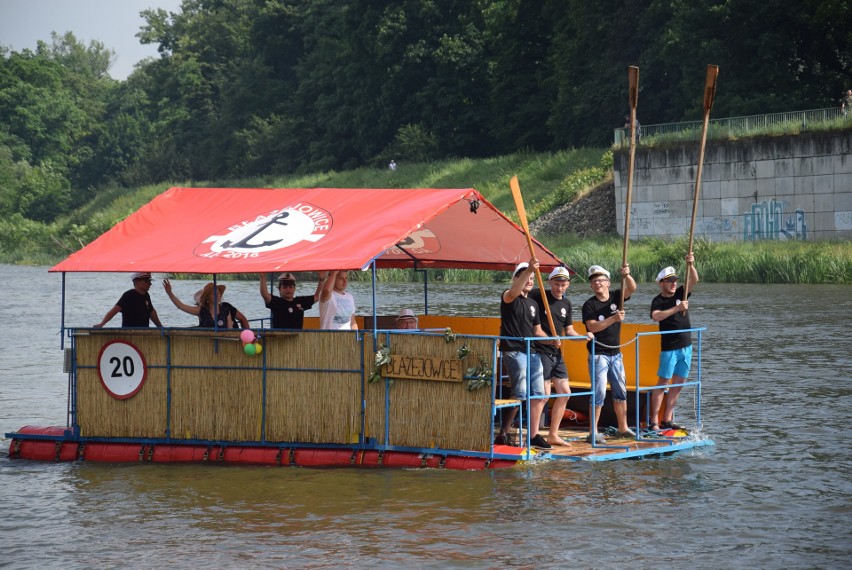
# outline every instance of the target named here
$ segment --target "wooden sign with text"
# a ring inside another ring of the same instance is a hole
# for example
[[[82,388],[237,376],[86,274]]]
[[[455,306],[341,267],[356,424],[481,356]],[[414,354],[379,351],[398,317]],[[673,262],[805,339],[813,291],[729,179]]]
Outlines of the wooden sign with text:
[[[401,355],[390,355],[391,362],[383,367],[382,374],[386,377],[422,380],[461,382],[463,377],[462,372],[462,362],[458,359],[444,359],[433,357],[421,357]]]

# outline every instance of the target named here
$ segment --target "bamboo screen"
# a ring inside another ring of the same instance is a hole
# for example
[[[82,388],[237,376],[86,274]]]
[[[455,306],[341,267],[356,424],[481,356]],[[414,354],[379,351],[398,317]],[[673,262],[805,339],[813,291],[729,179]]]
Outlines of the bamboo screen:
[[[297,335],[268,336],[265,350],[267,361],[267,441],[281,441],[327,443],[357,443],[360,430],[360,405],[362,381],[360,343],[352,333],[329,331],[304,331]]]
[[[236,441],[259,441],[261,436],[263,379],[262,366],[262,355],[246,355],[242,344],[233,332],[228,336],[210,332],[191,335],[171,335],[172,438]]]
[[[492,435],[491,400],[492,391],[490,386],[470,391],[466,390],[466,382],[451,382],[394,378],[387,391],[385,379],[367,387],[367,435],[386,445],[483,451],[490,449]],[[472,350],[462,361],[462,371],[478,365],[480,354],[492,368],[493,340],[459,336],[449,342],[444,336],[424,336],[399,333],[380,333],[379,343],[388,346],[392,354],[425,356],[443,359],[456,359],[461,346],[466,345]],[[390,440],[385,442],[385,396],[389,397],[390,409],[388,418]],[[369,354],[368,376],[373,367],[375,352]],[[365,352],[372,351],[372,342],[367,338]]]
[[[254,441],[352,444],[360,441],[362,385],[366,400],[366,436],[386,445],[487,451],[491,438],[491,387],[468,391],[465,382],[395,379],[387,394],[390,404],[389,418],[385,420],[386,383],[366,384],[376,356],[373,340],[368,332],[362,346],[353,333],[326,331],[304,331],[300,334],[268,332],[262,339],[263,351],[258,355],[246,355],[236,335],[201,331],[141,331],[103,332],[76,336],[77,374],[77,422],[84,437],[135,437],[237,441]],[[117,338],[133,343],[145,356],[148,376],[141,390],[127,400],[110,397],[98,377],[98,356],[103,345]],[[461,337],[448,342],[443,335],[429,336],[384,332],[379,340],[391,347],[393,353],[457,360],[459,347],[465,344],[472,350],[462,361],[462,371],[478,364],[480,354],[491,364],[492,339]],[[386,442],[385,427],[390,427],[390,437]]]
[[[157,331],[139,331],[131,335],[104,331],[75,337],[77,360],[77,420],[83,437],[139,437],[160,438],[166,436],[167,418],[166,393],[167,389],[166,360],[166,343]],[[101,349],[105,344],[114,340],[128,340],[145,355],[147,367],[146,380],[140,391],[130,399],[121,400],[111,397],[100,381],[98,370],[98,360]]]

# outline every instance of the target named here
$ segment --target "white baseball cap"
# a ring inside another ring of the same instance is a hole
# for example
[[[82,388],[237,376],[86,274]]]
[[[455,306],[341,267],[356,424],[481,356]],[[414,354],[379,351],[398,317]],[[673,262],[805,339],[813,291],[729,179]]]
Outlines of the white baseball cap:
[[[608,279],[611,277],[610,272],[605,269],[601,266],[597,265],[592,265],[588,271],[588,278],[590,279],[596,275],[604,275]]]
[[[517,264],[513,272],[513,278],[518,276],[521,272],[529,267],[529,264],[526,262],[522,262],[518,264]]]

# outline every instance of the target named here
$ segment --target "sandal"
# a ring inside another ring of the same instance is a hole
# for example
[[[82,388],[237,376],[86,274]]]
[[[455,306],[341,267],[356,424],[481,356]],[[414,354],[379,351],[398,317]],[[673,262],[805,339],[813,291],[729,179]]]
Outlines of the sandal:
[[[679,430],[684,429],[681,425],[678,424],[673,421],[664,421],[666,422],[662,422],[661,426],[665,429]]]

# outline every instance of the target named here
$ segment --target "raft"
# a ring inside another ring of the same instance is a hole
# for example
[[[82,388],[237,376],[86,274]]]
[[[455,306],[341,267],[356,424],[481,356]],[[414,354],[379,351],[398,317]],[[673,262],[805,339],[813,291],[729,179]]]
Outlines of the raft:
[[[642,432],[632,441],[613,440],[602,446],[585,442],[591,393],[584,340],[560,337],[572,387],[569,409],[574,411],[560,433],[571,445],[547,450],[531,450],[528,430],[517,432],[515,445],[494,445],[494,434],[504,409],[517,408],[519,425],[526,425],[530,402],[511,399],[499,352],[499,318],[433,314],[428,303],[428,275],[433,269],[466,268],[509,272],[529,255],[525,233],[474,189],[234,189],[172,188],[50,270],[63,273],[62,308],[75,299],[66,292],[65,274],[82,271],[186,273],[229,274],[319,271],[328,268],[370,271],[375,293],[379,268],[406,268],[422,275],[423,307],[415,314],[421,330],[395,330],[393,315],[378,314],[375,294],[356,331],[318,330],[317,318],[305,318],[305,331],[272,330],[269,317],[253,320],[251,336],[232,330],[191,328],[133,329],[66,326],[63,313],[61,343],[68,380],[68,426],[26,427],[6,435],[11,441],[9,456],[14,459],[124,463],[186,463],[310,467],[437,468],[469,470],[500,469],[543,460],[605,460],[664,455],[714,443],[700,434],[700,349],[702,329],[697,329],[697,378],[686,385],[696,393],[696,427],[680,438]],[[655,385],[659,343],[656,326],[625,324],[621,332],[629,387],[628,414],[638,430],[646,421],[648,395]],[[537,241],[533,250],[544,271],[563,263]]]

